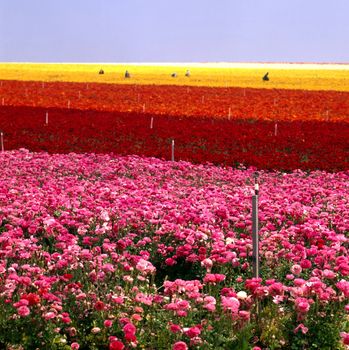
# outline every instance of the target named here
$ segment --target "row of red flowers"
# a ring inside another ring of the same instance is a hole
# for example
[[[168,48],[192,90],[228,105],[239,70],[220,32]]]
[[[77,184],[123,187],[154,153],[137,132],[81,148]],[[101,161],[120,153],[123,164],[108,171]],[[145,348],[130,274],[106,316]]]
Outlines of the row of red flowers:
[[[257,166],[258,168],[291,170],[297,168],[306,170],[319,169],[334,171],[349,169],[349,124],[344,122],[294,121],[275,122],[259,120],[233,120],[190,118],[180,118],[173,116],[160,116],[144,113],[130,113],[37,108],[33,107],[15,107],[3,106],[0,110],[0,129],[4,134],[4,150],[24,147],[33,151],[45,150],[52,153],[85,152],[128,154],[134,154],[171,159],[171,143],[175,140],[175,158],[196,163],[208,162],[232,166],[240,164]]]
[[[0,94],[1,104],[13,106],[29,106],[66,108],[70,107],[75,109],[132,112],[143,112],[168,115],[224,118],[280,120],[313,120],[347,121],[349,116],[349,92],[263,89],[241,88],[226,88],[144,85],[127,85],[84,83],[40,82],[2,81],[0,85]]]

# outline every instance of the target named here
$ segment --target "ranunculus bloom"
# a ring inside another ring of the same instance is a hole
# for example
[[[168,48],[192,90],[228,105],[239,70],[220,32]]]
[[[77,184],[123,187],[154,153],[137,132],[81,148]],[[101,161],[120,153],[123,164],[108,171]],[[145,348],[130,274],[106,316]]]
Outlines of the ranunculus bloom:
[[[347,345],[349,345],[349,333],[343,332],[341,332],[340,335],[344,344]]]
[[[237,294],[237,298],[241,300],[245,300],[247,297],[247,293],[244,291],[239,291]]]
[[[176,342],[173,346],[172,350],[188,350],[188,347],[186,343],[182,341],[177,341],[179,342]]]
[[[292,266],[291,269],[292,274],[297,275],[299,275],[302,271],[302,267],[300,265],[296,264]]]
[[[73,342],[71,345],[71,349],[73,350],[77,350],[81,347],[80,346],[77,342]]]
[[[105,309],[105,304],[101,301],[97,301],[94,306],[94,307],[97,311],[101,311]]]
[[[170,331],[173,333],[177,333],[181,331],[181,326],[180,326],[176,324],[171,324],[170,327]]]
[[[127,323],[123,328],[124,333],[126,333],[135,334],[136,332],[136,327],[131,323]]]
[[[222,305],[224,310],[229,310],[233,313],[231,314],[237,314],[239,310],[240,303],[238,299],[234,297],[228,297],[222,296]]]
[[[189,328],[185,333],[188,337],[193,338],[198,336],[201,332],[200,328],[196,326]]]
[[[310,307],[310,305],[307,299],[303,298],[297,298],[295,302],[297,311],[303,313],[305,313],[309,311]]]
[[[18,314],[23,317],[28,316],[30,313],[30,309],[26,306],[20,306],[17,310]]]
[[[109,350],[123,350],[125,347],[123,343],[121,341],[115,340],[116,341],[112,341],[109,345]]]
[[[104,325],[106,328],[110,328],[112,326],[113,322],[112,320],[106,320],[104,321]]]
[[[297,333],[300,329],[302,333],[305,334],[308,332],[308,328],[303,325],[304,324],[300,324],[294,329],[294,333]]]

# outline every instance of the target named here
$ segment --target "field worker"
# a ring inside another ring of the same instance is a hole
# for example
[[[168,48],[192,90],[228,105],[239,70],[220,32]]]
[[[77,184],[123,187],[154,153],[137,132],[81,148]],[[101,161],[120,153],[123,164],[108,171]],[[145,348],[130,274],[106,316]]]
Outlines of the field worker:
[[[104,70],[102,69],[100,69],[99,74],[104,74]]]
[[[130,78],[130,74],[127,69],[125,72],[125,78]]]
[[[185,74],[186,77],[190,77],[190,72],[188,69]]]
[[[171,77],[176,78],[177,77],[177,73],[175,72],[171,74]]]
[[[263,81],[269,81],[269,77],[268,76],[269,72],[268,72],[263,76],[262,80],[263,78]]]

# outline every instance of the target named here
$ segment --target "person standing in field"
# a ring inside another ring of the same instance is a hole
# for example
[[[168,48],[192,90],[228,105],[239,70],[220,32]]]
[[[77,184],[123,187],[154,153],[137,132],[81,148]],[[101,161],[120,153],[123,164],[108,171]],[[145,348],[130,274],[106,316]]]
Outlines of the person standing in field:
[[[130,78],[131,77],[129,72],[128,71],[127,69],[125,72],[125,78]]]
[[[190,77],[190,73],[189,69],[188,69],[185,74],[186,77]]]
[[[263,76],[262,80],[263,78],[263,81],[269,81],[269,77],[268,76],[269,72],[268,72]]]

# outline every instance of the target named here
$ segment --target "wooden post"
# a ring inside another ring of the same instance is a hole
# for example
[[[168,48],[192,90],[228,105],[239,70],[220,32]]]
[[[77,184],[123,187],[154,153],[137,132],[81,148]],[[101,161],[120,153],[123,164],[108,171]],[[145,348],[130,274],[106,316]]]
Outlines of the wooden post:
[[[67,108],[70,109],[70,100],[68,100],[67,104]]]
[[[48,125],[48,112],[46,112],[46,125]]]
[[[151,117],[150,128],[151,129],[153,129],[153,119],[155,118]]]
[[[230,120],[231,116],[231,109],[229,106],[228,116],[228,120]]]
[[[274,136],[277,136],[278,130],[278,125],[276,121],[274,129]]]
[[[145,113],[146,107],[144,102],[142,109],[143,113]]]

